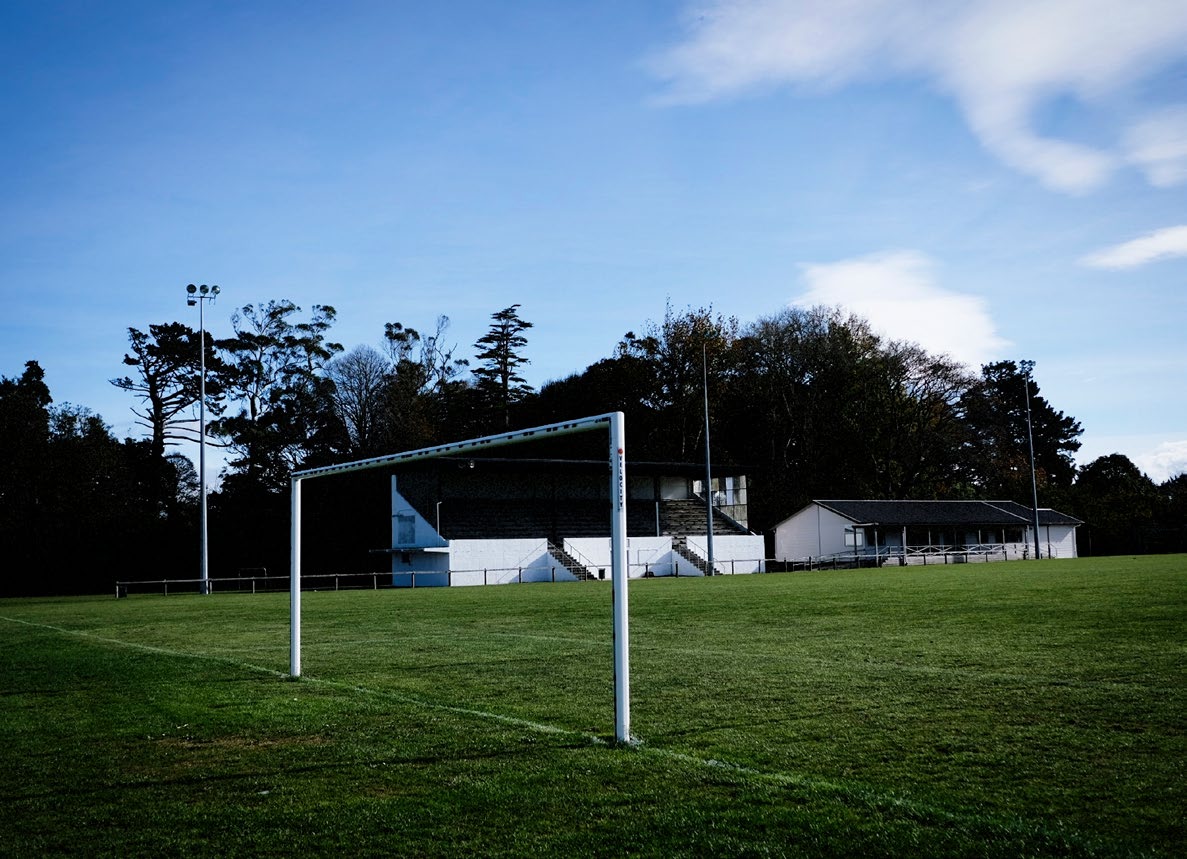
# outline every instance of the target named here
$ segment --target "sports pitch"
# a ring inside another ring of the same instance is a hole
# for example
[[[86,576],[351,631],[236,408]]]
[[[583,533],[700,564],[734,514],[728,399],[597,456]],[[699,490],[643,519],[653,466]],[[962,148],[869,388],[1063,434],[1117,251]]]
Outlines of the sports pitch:
[[[108,855],[1003,856],[1178,856],[1187,838],[1187,555],[642,581],[630,584],[632,749],[614,745],[610,587],[601,583],[304,594],[302,680],[288,680],[288,598],[286,594],[0,600],[0,855]]]

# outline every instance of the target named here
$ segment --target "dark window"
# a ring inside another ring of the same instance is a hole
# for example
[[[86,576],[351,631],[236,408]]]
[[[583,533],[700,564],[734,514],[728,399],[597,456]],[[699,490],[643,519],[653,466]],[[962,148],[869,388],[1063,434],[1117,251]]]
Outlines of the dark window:
[[[396,518],[397,520],[397,545],[408,545],[415,542],[415,517],[412,515],[398,514]]]

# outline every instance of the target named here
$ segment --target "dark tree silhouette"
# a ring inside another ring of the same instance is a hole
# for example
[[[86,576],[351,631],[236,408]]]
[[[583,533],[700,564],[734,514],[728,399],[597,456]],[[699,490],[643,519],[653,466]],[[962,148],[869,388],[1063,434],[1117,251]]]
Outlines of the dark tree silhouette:
[[[20,379],[0,379],[0,545],[4,551],[0,570],[0,595],[110,592],[115,579],[167,577],[190,557],[188,547],[197,542],[179,539],[194,522],[194,506],[181,471],[194,472],[187,459],[175,454],[162,459],[152,455],[150,441],[117,441],[101,417],[78,405],[54,406],[40,366],[30,361]]]
[[[650,381],[644,389],[642,398],[645,447],[660,457],[677,460],[699,460],[703,458],[705,425],[704,412],[705,366],[707,362],[711,402],[719,404],[730,375],[728,366],[729,352],[737,335],[737,322],[707,308],[689,308],[679,314],[668,303],[662,323],[648,323],[641,338],[629,331],[618,345],[617,353],[624,370],[632,360],[644,369],[644,377]]]
[[[1128,458],[1120,453],[1098,458],[1082,468],[1078,474],[1073,495],[1078,516],[1086,522],[1079,537],[1084,554],[1107,555],[1148,551],[1145,538],[1156,521],[1159,504],[1159,488]]]
[[[384,430],[384,403],[386,391],[393,380],[393,368],[387,358],[374,347],[362,345],[330,361],[325,367],[326,377],[330,384],[331,399],[349,437],[350,447],[348,452],[353,459],[376,455],[382,451]]]
[[[1031,506],[1032,499],[1027,431],[1027,397],[1030,397],[1036,474],[1041,504],[1050,503],[1052,494],[1059,496],[1071,486],[1077,472],[1072,455],[1080,448],[1079,436],[1084,432],[1078,421],[1057,410],[1041,395],[1037,384],[1014,360],[983,365],[981,378],[960,398],[959,404],[966,433],[962,453],[962,476],[971,491],[980,497],[1012,500]]]
[[[475,360],[480,364],[472,371],[481,400],[486,406],[491,428],[508,429],[511,423],[511,408],[532,393],[533,389],[519,373],[519,368],[531,361],[520,353],[528,342],[523,332],[533,327],[532,323],[522,320],[519,315],[520,304],[514,304],[492,315],[492,323],[487,333],[473,345],[479,351]]]
[[[348,449],[345,430],[332,406],[329,383],[324,377],[324,365],[344,347],[326,339],[336,315],[334,307],[315,305],[309,322],[294,322],[291,317],[302,309],[289,300],[278,300],[258,306],[248,304],[231,316],[236,336],[218,342],[227,355],[226,393],[238,410],[212,423],[212,431],[226,438],[238,456],[231,463],[233,483],[249,482],[272,492],[287,491],[290,470],[308,463],[329,461]]]
[[[199,401],[201,375],[198,332],[182,323],[151,324],[147,333],[132,327],[128,329],[130,352],[125,354],[123,364],[136,368],[136,377],[127,376],[110,380],[116,387],[134,394],[141,405],[132,408],[138,423],[150,431],[150,449],[154,458],[164,459],[166,447],[181,440],[195,440],[196,428],[186,426],[190,409]],[[213,339],[206,333],[207,397],[217,403],[221,395],[220,376],[223,366],[213,349]]]

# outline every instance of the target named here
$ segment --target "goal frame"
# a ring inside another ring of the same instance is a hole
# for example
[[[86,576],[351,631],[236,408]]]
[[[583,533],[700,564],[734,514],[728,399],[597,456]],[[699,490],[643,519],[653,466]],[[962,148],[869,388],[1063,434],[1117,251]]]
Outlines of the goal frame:
[[[630,743],[629,662],[627,533],[624,414],[619,411],[409,451],[334,465],[293,471],[291,477],[290,668],[290,676],[295,679],[301,677],[301,492],[303,480],[397,465],[464,452],[470,452],[557,436],[607,429],[609,438],[608,455],[610,471],[611,527],[611,547],[615,736],[619,743]]]

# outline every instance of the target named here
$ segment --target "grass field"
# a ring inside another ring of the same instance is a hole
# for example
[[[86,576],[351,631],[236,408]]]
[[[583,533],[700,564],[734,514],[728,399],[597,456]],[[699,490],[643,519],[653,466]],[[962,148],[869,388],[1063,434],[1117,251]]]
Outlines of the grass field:
[[[632,725],[639,747],[613,745],[610,587],[593,583],[431,590],[310,593],[304,596],[304,679],[288,681],[287,595],[0,600],[0,855],[474,855],[839,856],[1182,856],[1187,847],[1187,556],[1166,556],[632,582],[631,587]]]

